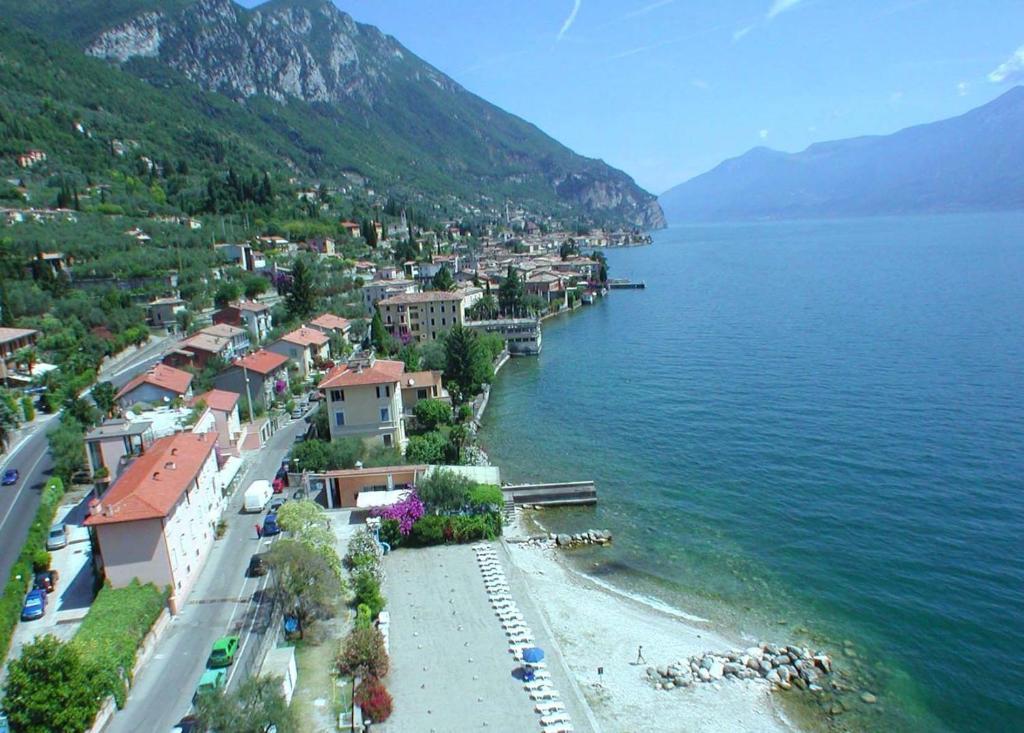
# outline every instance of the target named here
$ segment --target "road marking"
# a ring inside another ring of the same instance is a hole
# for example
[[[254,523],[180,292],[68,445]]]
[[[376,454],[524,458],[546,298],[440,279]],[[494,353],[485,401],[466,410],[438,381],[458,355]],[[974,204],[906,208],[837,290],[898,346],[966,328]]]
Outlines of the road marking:
[[[48,448],[41,452],[39,457],[28,472],[25,473],[23,478],[19,477],[20,485],[15,494],[11,504],[6,511],[2,519],[0,519],[0,530],[1,532],[11,512],[18,502],[22,493],[29,483],[29,479],[35,471],[39,464],[48,454]]]
[[[248,632],[246,633],[238,650],[237,655],[239,663],[243,657],[245,648],[252,635],[258,613],[254,613],[250,625]],[[229,687],[235,672],[240,667],[232,664],[232,668],[225,683],[225,690]],[[265,590],[270,578],[269,572],[264,578],[263,586],[259,589],[261,593]],[[254,591],[253,598],[254,600],[256,595]]]

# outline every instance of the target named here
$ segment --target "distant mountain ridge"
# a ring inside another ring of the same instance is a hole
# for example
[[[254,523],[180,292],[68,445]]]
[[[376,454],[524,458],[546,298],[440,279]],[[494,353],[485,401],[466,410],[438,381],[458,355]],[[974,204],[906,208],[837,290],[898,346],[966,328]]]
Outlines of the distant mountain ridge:
[[[579,156],[532,125],[474,95],[375,27],[359,24],[328,0],[274,0],[248,10],[229,0],[37,0],[31,3],[0,0],[3,15],[47,36],[75,43],[90,55],[113,62],[160,88],[189,83],[236,100],[302,152],[287,161],[293,169],[318,174],[348,172],[359,173],[381,187],[408,195],[425,192],[437,195],[452,193],[465,200],[520,202],[571,218],[574,214],[644,228],[664,227],[664,217],[655,197],[639,187],[629,176],[603,162]]]
[[[868,136],[813,144],[802,152],[790,154],[759,146],[663,193],[659,199],[670,222],[859,216],[1011,209],[1024,208],[1024,87],[1017,86],[992,101],[955,118],[907,128],[886,136]]]

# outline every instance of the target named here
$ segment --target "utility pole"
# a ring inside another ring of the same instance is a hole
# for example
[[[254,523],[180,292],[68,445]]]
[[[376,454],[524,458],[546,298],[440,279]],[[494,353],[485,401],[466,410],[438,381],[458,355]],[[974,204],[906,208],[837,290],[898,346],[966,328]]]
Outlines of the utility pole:
[[[254,417],[251,392],[250,385],[250,381],[248,376],[247,369],[243,362],[242,367],[245,384],[248,407],[249,419],[251,424],[254,423]]]

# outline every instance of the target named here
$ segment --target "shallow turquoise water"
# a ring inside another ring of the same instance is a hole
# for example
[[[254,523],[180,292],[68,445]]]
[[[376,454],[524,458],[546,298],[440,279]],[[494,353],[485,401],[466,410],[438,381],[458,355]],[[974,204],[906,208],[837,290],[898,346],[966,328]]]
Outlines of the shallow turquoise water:
[[[609,252],[612,275],[646,280],[645,291],[616,291],[597,305],[545,323],[543,355],[511,361],[496,380],[482,438],[505,480],[595,478],[601,495],[598,509],[545,513],[542,520],[556,528],[607,527],[617,534],[614,550],[580,558],[604,579],[672,602],[754,636],[808,637],[841,653],[843,640],[853,641],[856,654],[843,663],[881,697],[878,706],[853,711],[853,726],[895,730],[1024,730],[1024,410],[1024,215],[1003,214],[672,228],[657,235],[653,247]]]

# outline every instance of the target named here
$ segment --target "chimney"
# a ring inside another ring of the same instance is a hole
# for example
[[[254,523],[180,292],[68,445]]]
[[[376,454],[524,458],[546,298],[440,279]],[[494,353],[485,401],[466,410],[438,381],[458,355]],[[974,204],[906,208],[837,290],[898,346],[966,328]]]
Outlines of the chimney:
[[[177,455],[178,448],[176,447],[172,447],[170,453],[173,456]]]
[[[156,471],[152,473],[152,478],[154,481],[158,481],[160,476],[160,471]]]
[[[104,507],[98,498],[94,498],[89,501],[88,508],[90,516],[96,516],[102,513],[104,509]]]
[[[174,462],[173,461],[169,461],[164,464],[164,468],[167,470],[175,470],[176,466]]]

